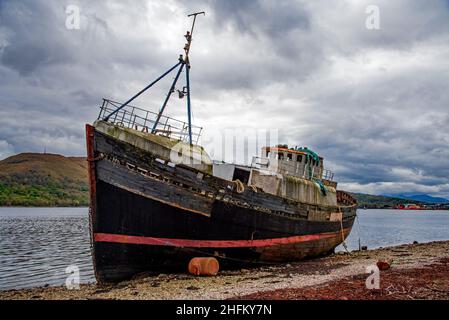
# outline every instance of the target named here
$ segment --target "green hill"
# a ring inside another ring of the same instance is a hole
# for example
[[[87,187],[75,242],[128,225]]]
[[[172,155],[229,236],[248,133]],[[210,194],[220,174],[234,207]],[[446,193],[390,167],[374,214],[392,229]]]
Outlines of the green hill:
[[[405,200],[400,198],[372,195],[356,193],[351,193],[357,200],[359,208],[364,208],[362,207],[371,208],[379,208],[377,209],[386,208],[392,208],[400,204],[408,203],[412,204],[424,204],[424,202],[417,201],[413,200]]]
[[[4,160],[0,161],[0,206],[88,206],[87,163],[84,157],[65,157],[60,155],[52,154],[23,153],[8,158]]]

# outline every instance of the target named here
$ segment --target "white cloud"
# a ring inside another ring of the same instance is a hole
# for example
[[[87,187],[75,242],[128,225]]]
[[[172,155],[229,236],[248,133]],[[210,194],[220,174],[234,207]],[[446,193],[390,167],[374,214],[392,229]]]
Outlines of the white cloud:
[[[8,157],[14,154],[14,149],[12,145],[11,145],[6,141],[0,140],[0,159],[3,159]]]

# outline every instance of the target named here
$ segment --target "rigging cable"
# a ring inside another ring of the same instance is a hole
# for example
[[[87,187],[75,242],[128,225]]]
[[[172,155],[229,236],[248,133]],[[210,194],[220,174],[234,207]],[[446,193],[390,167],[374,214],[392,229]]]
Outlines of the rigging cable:
[[[358,216],[358,214],[356,214],[356,221],[357,225],[358,239],[359,251],[361,251],[361,237],[360,226]]]
[[[341,210],[341,207],[339,207],[339,211],[341,214],[340,224],[341,228],[342,244],[342,245],[348,254],[352,254],[351,253],[348,248],[345,240],[343,228],[343,214]]]

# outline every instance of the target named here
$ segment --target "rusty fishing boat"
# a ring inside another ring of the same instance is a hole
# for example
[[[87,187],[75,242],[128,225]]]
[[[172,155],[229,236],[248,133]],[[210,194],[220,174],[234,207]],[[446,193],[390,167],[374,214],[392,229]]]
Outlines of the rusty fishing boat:
[[[202,129],[191,123],[190,68],[189,54],[196,18],[200,13],[194,13],[191,30],[184,36],[187,40],[184,51],[175,65],[125,103],[103,99],[98,118],[93,124],[86,124],[87,149],[90,192],[90,225],[92,252],[95,275],[98,282],[114,282],[128,279],[141,272],[161,272],[186,270],[189,261],[195,257],[216,257],[222,266],[274,263],[298,260],[330,253],[349,236],[356,214],[356,201],[349,194],[339,190],[331,172],[324,168],[324,159],[310,149],[277,145],[263,147],[260,155],[253,158],[250,166],[214,162],[198,143]],[[130,105],[132,101],[175,70],[176,74],[160,110],[156,113]],[[187,100],[187,123],[163,115],[170,97],[176,92]],[[178,91],[177,84],[183,71],[185,75],[185,86]]]

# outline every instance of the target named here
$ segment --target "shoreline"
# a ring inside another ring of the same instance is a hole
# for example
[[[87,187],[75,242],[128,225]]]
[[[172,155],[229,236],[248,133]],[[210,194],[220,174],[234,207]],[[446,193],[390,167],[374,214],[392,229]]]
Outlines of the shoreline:
[[[115,284],[102,285],[92,284],[81,284],[79,290],[69,290],[64,286],[0,291],[0,299],[5,300],[69,300],[73,299],[90,300],[140,299],[157,300],[174,299],[189,300],[258,299],[419,299],[424,298],[449,299],[449,278],[444,271],[449,270],[449,241],[440,241],[421,244],[409,244],[363,251],[357,251],[350,254],[339,252],[330,256],[287,264],[266,266],[249,269],[221,271],[217,277],[197,277],[187,274],[162,274],[151,276],[143,274],[132,280]],[[391,262],[391,269],[380,272],[381,286],[379,290],[368,290],[365,286],[365,280],[369,275],[366,271],[366,267],[374,265],[380,260]]]
[[[0,208],[84,208],[88,209],[89,205],[87,203],[86,205],[82,205],[62,206],[47,206],[49,205],[37,206],[33,205],[27,206],[22,205],[12,206],[6,206],[0,205]],[[449,209],[435,209],[431,208],[419,209],[409,209],[387,208],[367,208],[357,207],[357,210],[365,211],[366,210],[389,210],[406,211],[404,212],[411,211],[449,211]]]
[[[435,263],[420,267],[389,270],[381,273],[380,280],[381,286],[377,289],[367,290],[366,283],[367,274],[363,274],[352,276],[311,287],[295,288],[290,288],[271,291],[260,292],[241,297],[236,298],[236,300],[449,300],[449,279],[447,276],[447,270],[449,270],[449,258],[444,258]]]

